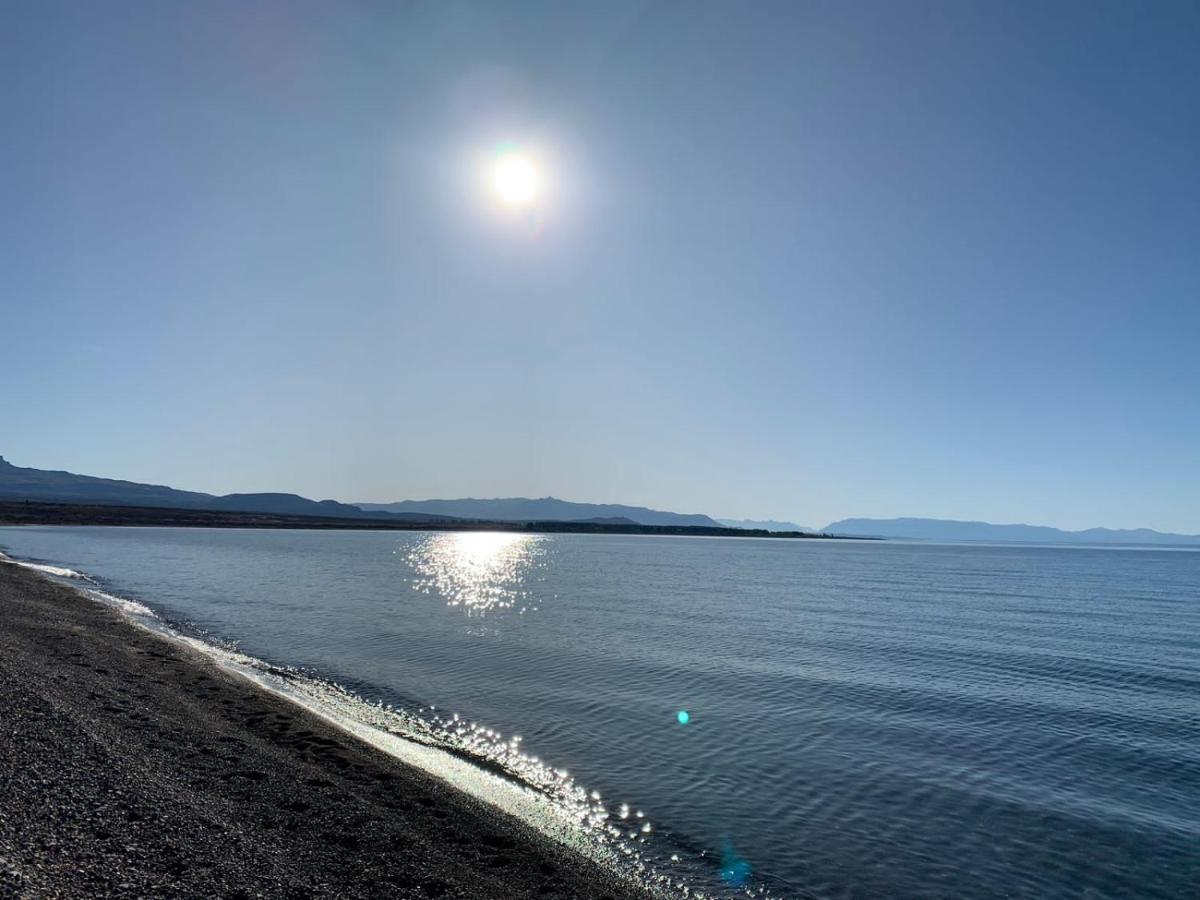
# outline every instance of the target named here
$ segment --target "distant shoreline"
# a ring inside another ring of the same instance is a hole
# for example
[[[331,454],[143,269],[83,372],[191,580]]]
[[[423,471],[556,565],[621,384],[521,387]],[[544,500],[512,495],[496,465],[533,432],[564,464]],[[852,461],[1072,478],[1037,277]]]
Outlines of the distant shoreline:
[[[48,525],[237,528],[427,531],[499,531],[525,533],[558,533],[660,535],[708,537],[751,537],[758,538],[880,540],[878,538],[802,532],[772,532],[761,529],[742,529],[723,527],[556,521],[441,520],[400,522],[374,517],[332,517],[193,509],[60,503],[29,501],[1,501],[0,506],[0,525]]]

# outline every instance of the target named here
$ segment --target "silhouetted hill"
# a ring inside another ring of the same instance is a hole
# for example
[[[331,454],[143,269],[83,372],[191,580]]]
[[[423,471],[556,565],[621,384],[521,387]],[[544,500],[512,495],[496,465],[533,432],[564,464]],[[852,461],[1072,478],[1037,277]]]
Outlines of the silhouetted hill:
[[[0,457],[0,500],[191,509],[332,517],[396,518],[407,521],[442,521],[463,518],[491,521],[590,521],[598,524],[718,527],[718,523],[704,515],[684,515],[630,506],[566,502],[554,498],[534,499],[405,501],[400,503],[352,505],[330,500],[318,501],[288,493],[247,493],[218,496],[157,485],[14,466]]]
[[[570,502],[551,497],[537,499],[523,498],[428,500],[417,501],[409,500],[391,503],[355,503],[362,510],[393,512],[415,512],[456,517],[505,521],[577,521],[585,519],[624,518],[641,525],[656,525],[720,527],[718,522],[705,515],[697,514],[680,514],[633,506]]]
[[[272,513],[288,515],[338,516],[362,517],[365,513],[357,507],[330,500],[315,501],[294,494],[278,493],[254,493],[250,494],[232,494],[214,498],[204,506],[209,509],[232,511]]]
[[[814,529],[791,522],[774,520],[761,520],[743,519],[739,520],[729,519],[716,519],[718,523],[728,527],[746,529],[759,529],[771,532],[788,532],[795,531],[807,533],[813,533]]]
[[[0,456],[0,500],[26,501],[101,505],[262,513],[326,517],[397,518],[407,521],[445,521],[448,517],[425,514],[403,514],[399,516],[375,512],[365,512],[354,506],[331,500],[315,501],[294,494],[272,493],[234,494],[219,496],[127,481],[13,466]]]
[[[217,496],[158,485],[13,466],[0,456],[0,500],[190,509],[297,516],[389,519],[413,522],[450,522],[463,518],[490,522],[531,521],[585,522],[602,525],[637,525],[703,527],[719,527],[717,522],[704,515],[685,515],[629,506],[567,502],[553,498],[535,499],[406,501],[401,503],[352,505],[330,500],[317,501],[289,493],[245,493]]]
[[[179,490],[165,486],[80,475],[63,471],[41,470],[14,466],[0,457],[0,499],[127,505],[160,506],[187,508],[204,506],[215,498],[208,494]]]
[[[914,518],[876,519],[852,518],[831,523],[822,530],[826,533],[899,539],[1057,543],[1192,544],[1200,544],[1200,535],[1191,535],[1159,532],[1149,529],[1118,529],[1096,528],[1079,531],[1067,531],[1047,526],[1034,526],[1022,524],[995,524],[983,522]]]
[[[424,513],[392,513],[376,511],[365,511],[356,506],[329,500],[314,501],[295,494],[279,493],[254,493],[250,494],[232,494],[214,498],[203,507],[212,510],[265,513],[293,516],[298,515],[307,516],[385,519],[415,522],[449,522],[460,521],[454,517],[440,516]]]

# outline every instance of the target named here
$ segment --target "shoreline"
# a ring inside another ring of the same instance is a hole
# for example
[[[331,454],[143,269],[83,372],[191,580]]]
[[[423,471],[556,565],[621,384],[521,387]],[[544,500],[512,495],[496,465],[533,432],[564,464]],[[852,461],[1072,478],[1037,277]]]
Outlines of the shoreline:
[[[725,527],[611,523],[591,521],[450,519],[446,517],[400,518],[386,514],[365,514],[360,517],[328,517],[292,514],[228,511],[158,507],[146,507],[0,499],[0,526],[40,525],[224,528],[307,529],[313,530],[462,531],[495,531],[519,533],[539,533],[761,538],[784,540],[879,540],[878,538],[802,532],[771,532],[761,529],[741,529]]]
[[[0,852],[0,895],[43,896],[451,897],[478,898],[570,897],[621,900],[653,896],[648,889],[560,843],[512,815],[378,749],[327,719],[180,642],[155,633],[77,590],[14,564],[0,564]]]

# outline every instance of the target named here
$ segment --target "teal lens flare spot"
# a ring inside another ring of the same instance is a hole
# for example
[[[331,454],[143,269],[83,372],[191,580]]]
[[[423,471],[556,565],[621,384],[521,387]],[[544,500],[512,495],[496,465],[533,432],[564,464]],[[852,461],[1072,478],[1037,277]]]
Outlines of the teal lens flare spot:
[[[686,710],[682,710],[677,713],[677,720],[680,725],[685,725],[689,723],[690,719],[690,714]]]

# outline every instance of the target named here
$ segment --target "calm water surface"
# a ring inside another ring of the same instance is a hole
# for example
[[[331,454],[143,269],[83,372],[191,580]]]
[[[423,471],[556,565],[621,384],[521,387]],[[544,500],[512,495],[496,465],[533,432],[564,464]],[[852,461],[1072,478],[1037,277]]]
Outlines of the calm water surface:
[[[1181,551],[608,536],[86,528],[0,528],[0,543],[11,555],[67,565],[98,578],[108,591],[147,603],[165,617],[276,664],[301,666],[369,698],[415,711],[436,708],[523,737],[522,747],[600,793],[618,823],[660,853],[699,863],[722,894],[761,890],[784,897],[1172,897],[1200,897],[1200,553]]]

